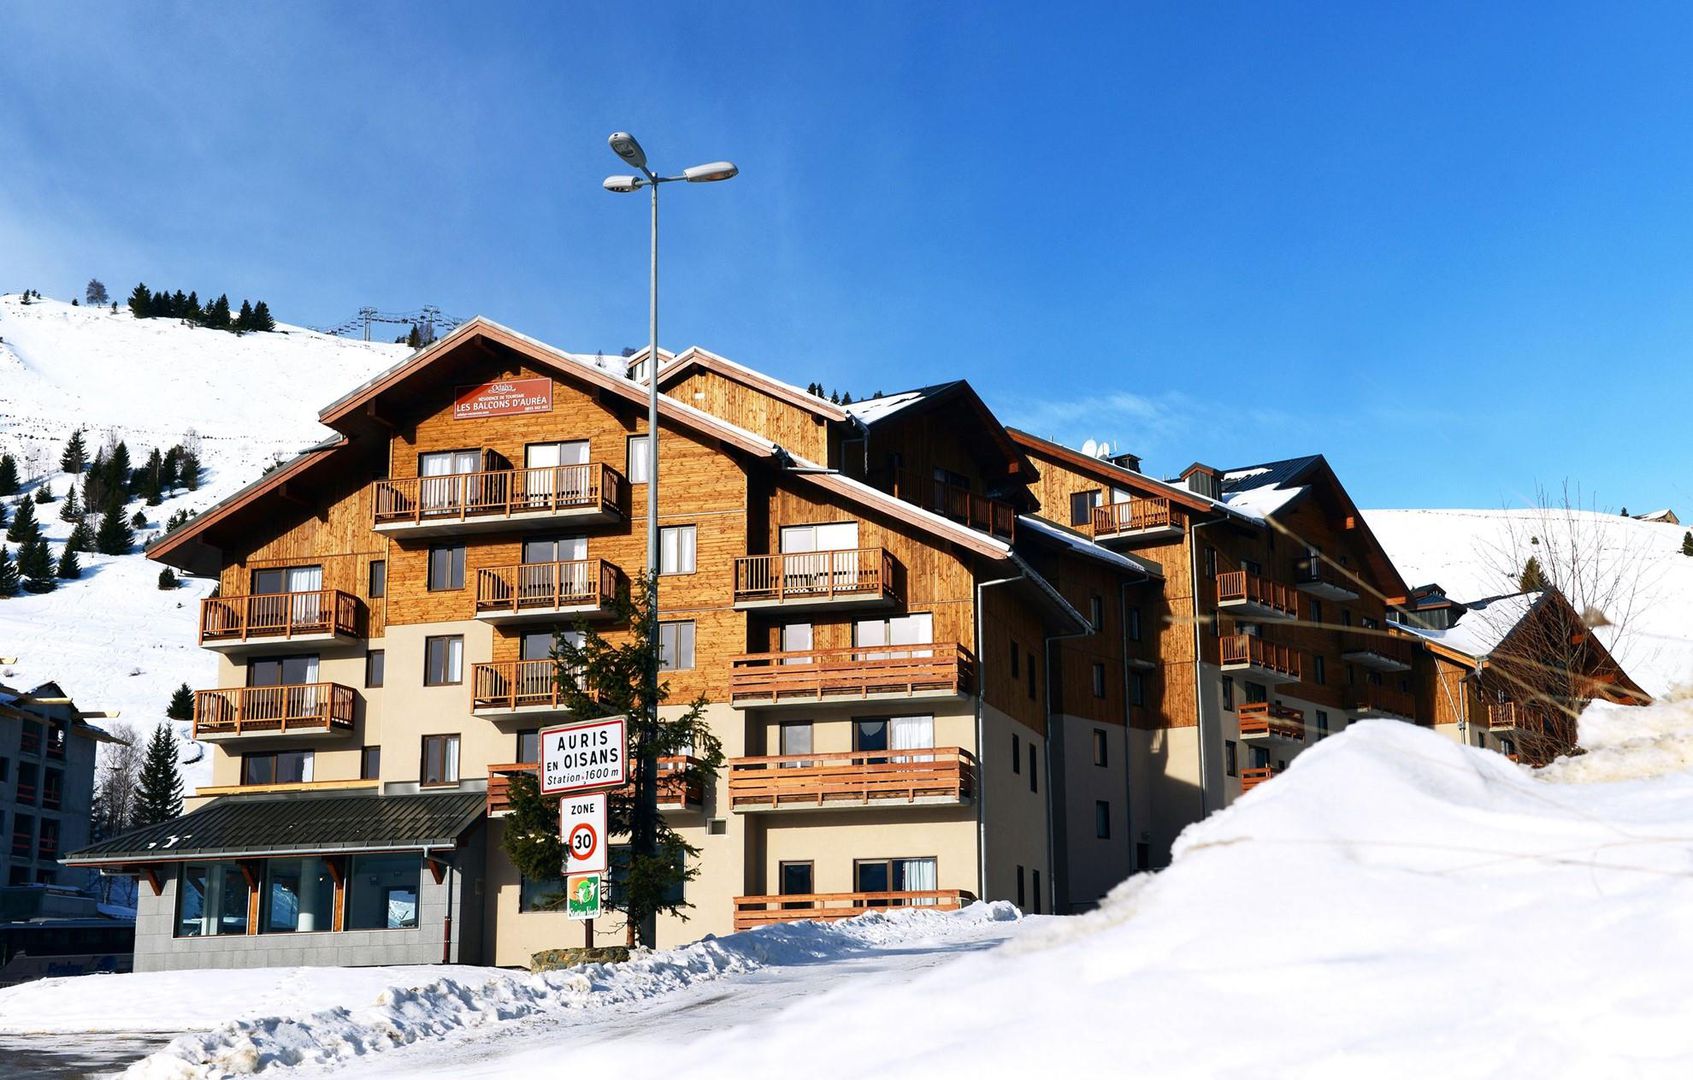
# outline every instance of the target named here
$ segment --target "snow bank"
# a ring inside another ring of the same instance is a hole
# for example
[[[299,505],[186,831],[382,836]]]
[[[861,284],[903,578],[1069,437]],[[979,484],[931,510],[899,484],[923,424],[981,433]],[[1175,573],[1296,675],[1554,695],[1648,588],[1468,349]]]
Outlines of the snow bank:
[[[1693,769],[1693,700],[1679,696],[1646,709],[1593,701],[1578,719],[1578,743],[1587,753],[1576,757],[1562,758],[1534,774],[1538,779],[1552,783],[1588,783],[1649,778]]]
[[[662,1053],[703,1077],[781,1076],[803,1061],[807,1077],[990,1075],[1214,1077],[1494,1077],[1687,1076],[1693,1068],[1693,908],[1693,775],[1684,770],[1613,785],[1551,783],[1503,759],[1400,722],[1364,721],[1300,755],[1286,773],[1182,834],[1171,869],[1125,882],[1094,915],[1060,921],[991,952],[968,956],[909,983],[861,994],[850,987],[801,1003],[760,1025],[719,1032],[688,1046],[663,1043],[659,1031],[638,1041],[573,1049],[570,1068],[587,1071]],[[1686,707],[1672,704],[1634,721],[1674,731]]]
[[[478,968],[419,984],[386,987],[369,1006],[330,1008],[304,1015],[298,1013],[226,1023],[212,1031],[180,1037],[164,1050],[132,1065],[125,1075],[136,1080],[193,1080],[249,1074],[269,1067],[338,1062],[402,1045],[557,1009],[603,1008],[634,1003],[705,981],[779,965],[820,963],[891,943],[942,940],[970,935],[980,924],[1018,919],[1015,907],[1002,903],[976,904],[955,913],[908,911],[874,913],[833,924],[803,923],[772,926],[671,950],[641,955],[622,965],[593,964],[531,977]],[[206,980],[220,985],[229,972],[219,972]]]

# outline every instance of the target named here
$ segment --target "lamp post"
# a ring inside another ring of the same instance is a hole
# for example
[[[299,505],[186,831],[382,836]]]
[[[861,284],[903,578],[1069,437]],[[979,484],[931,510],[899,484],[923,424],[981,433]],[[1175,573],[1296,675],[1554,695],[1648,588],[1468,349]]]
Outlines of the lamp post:
[[[727,180],[739,173],[734,163],[719,161],[691,167],[676,176],[661,176],[648,167],[646,154],[636,139],[628,132],[615,132],[608,139],[610,147],[621,159],[641,174],[637,176],[611,176],[602,181],[605,189],[614,193],[633,193],[645,187],[650,189],[651,203],[648,380],[648,428],[647,575],[650,589],[649,632],[653,647],[653,666],[648,674],[651,711],[643,747],[650,746],[657,729],[659,670],[658,580],[660,565],[658,510],[659,485],[658,288],[659,186],[671,182],[705,183]],[[645,753],[637,760],[636,799],[632,825],[632,856],[653,857],[656,853],[657,793],[656,761]],[[651,948],[656,943],[656,918],[649,912],[635,929],[640,943]]]

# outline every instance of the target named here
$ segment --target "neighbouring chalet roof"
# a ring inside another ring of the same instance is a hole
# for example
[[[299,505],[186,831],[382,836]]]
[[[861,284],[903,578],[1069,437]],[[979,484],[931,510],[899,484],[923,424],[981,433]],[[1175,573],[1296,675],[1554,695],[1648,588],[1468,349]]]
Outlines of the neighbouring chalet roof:
[[[866,425],[872,426],[911,406],[927,403],[966,383],[961,379],[861,400],[842,407],[844,411]]]
[[[1425,629],[1400,623],[1400,628],[1420,638],[1478,661],[1487,659],[1534,610],[1550,596],[1549,592],[1536,591],[1497,597],[1464,605],[1457,621],[1447,629]]]
[[[667,364],[661,363],[660,376],[661,391],[695,369],[709,370],[799,408],[830,420],[845,421],[849,410],[824,398],[697,346],[692,346],[676,356]]]
[[[1680,519],[1671,508],[1663,508],[1639,515],[1635,515],[1637,520],[1675,524],[1680,524]]]
[[[622,358],[586,357],[568,353],[478,316],[328,406],[318,415],[322,423],[347,429],[281,466],[148,546],[148,557],[203,573],[215,546],[205,542],[207,532],[258,500],[352,448],[352,436],[362,430],[366,416],[379,416],[382,403],[408,380],[423,376],[457,348],[479,341],[514,351],[541,370],[597,387],[644,407],[649,394],[645,386],[600,364],[603,359],[621,366]],[[707,436],[756,459],[770,461],[801,481],[831,491],[987,557],[1001,560],[1009,555],[1009,546],[991,537],[798,457],[768,439],[692,406],[660,394],[660,417],[689,430]]]
[[[1078,533],[1032,515],[1020,515],[1018,519],[1019,536],[1036,534],[1062,545],[1078,554],[1145,577],[1162,579],[1163,571],[1159,565],[1124,553],[1113,551]]]
[[[1024,448],[1052,458],[1079,472],[1089,475],[1103,483],[1125,489],[1131,489],[1155,496],[1168,498],[1173,502],[1195,510],[1217,512],[1245,519],[1250,517],[1224,503],[1204,496],[1181,484],[1165,481],[1037,436],[1015,428],[1007,428],[1009,436]]]
[[[960,379],[858,401],[843,407],[848,415],[869,430],[896,417],[905,420],[956,402],[974,413],[984,433],[1002,457],[1013,463],[1019,486],[1038,480],[1038,473],[1020,445],[966,380]]]
[[[57,682],[48,681],[26,691],[0,684],[0,716],[38,720],[54,719],[49,711],[56,706],[65,706],[71,718],[69,732],[98,742],[117,743],[123,741],[83,719],[83,715],[98,715],[81,711]]]
[[[372,794],[301,794],[272,797],[252,795],[216,798],[190,814],[97,843],[61,858],[66,865],[91,866],[248,857],[448,849],[486,812],[486,795],[481,792],[454,792],[441,794],[376,795]]]

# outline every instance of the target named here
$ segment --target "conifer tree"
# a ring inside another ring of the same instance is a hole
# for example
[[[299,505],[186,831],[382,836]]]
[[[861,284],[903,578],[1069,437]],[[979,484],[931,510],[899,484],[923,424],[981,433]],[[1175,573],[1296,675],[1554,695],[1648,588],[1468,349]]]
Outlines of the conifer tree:
[[[129,309],[136,318],[146,318],[150,316],[152,301],[152,296],[145,283],[138,283],[131,295],[128,302]]]
[[[167,821],[180,815],[183,787],[177,768],[176,738],[170,724],[162,723],[155,730],[146,747],[136,798],[137,803],[134,827],[141,828]]]
[[[252,329],[253,309],[250,302],[244,299],[234,322],[234,329],[238,332],[243,332]]]
[[[7,539],[14,542],[25,542],[40,538],[40,528],[35,514],[34,505],[25,499],[19,506],[6,535]]]
[[[1681,548],[1681,553],[1686,556],[1693,556],[1693,530],[1685,533]]]
[[[171,298],[168,292],[161,290],[152,295],[149,307],[149,317],[168,317],[172,314],[171,303]]]
[[[163,487],[162,480],[164,469],[162,455],[156,447],[151,452],[146,464],[142,468],[142,478],[139,492],[149,505],[158,505],[162,500]]]
[[[53,562],[46,542],[40,538],[24,543],[19,547],[17,561],[18,572],[22,578],[25,591],[33,593],[51,592],[56,587]]]
[[[250,321],[250,329],[262,332],[271,332],[275,330],[275,322],[265,301],[261,300],[255,304]]]
[[[1525,564],[1519,580],[1520,590],[1524,592],[1536,592],[1543,591],[1548,588],[1549,583],[1536,557],[1531,556]]]
[[[105,512],[95,536],[95,547],[98,552],[109,555],[120,555],[128,553],[135,543],[134,533],[121,507],[112,507]]]
[[[185,318],[187,314],[187,297],[179,288],[171,298],[171,316],[177,318]]]
[[[182,486],[192,491],[198,489],[201,477],[201,467],[197,454],[185,449],[181,456],[179,466],[180,479]]]
[[[95,535],[85,518],[78,521],[67,539],[66,546],[76,551],[85,553],[94,550],[95,542]]]
[[[0,545],[0,598],[8,598],[16,595],[21,587],[21,579],[16,566],[7,551],[4,545]]]
[[[20,303],[24,305],[28,305],[32,303],[30,290],[26,289],[22,294]]]
[[[0,455],[0,496],[13,495],[19,491],[20,483],[17,463],[10,453]]]
[[[38,487],[33,497],[33,502],[37,505],[46,505],[51,503],[53,499],[49,484],[45,483]]]
[[[61,455],[60,467],[62,471],[74,474],[80,474],[88,464],[87,451],[82,429],[78,428],[70,437]]]
[[[194,323],[202,323],[204,319],[204,314],[197,296],[197,292],[191,290],[187,298],[185,306],[185,318]]]
[[[129,453],[125,441],[118,440],[106,464],[108,485],[120,495],[125,497],[130,493],[131,473],[131,465]]]
[[[132,528],[139,529],[146,528],[149,523],[143,511],[138,510],[129,521]]]
[[[56,576],[61,579],[80,579],[81,571],[80,562],[75,548],[67,543],[62,550],[55,572]]]
[[[207,326],[218,329],[230,329],[231,321],[231,311],[229,302],[226,294],[221,294],[209,307],[207,313]]]
[[[81,503],[78,498],[77,485],[73,482],[69,488],[66,498],[62,504],[58,515],[61,520],[68,523],[75,523],[80,522],[82,515]]]
[[[9,512],[6,506],[3,502],[0,502],[0,526],[5,526],[8,520]]]
[[[179,584],[179,580],[171,568],[165,567],[160,572],[158,579],[158,588],[162,591],[176,590]]]
[[[182,683],[173,693],[166,711],[166,716],[173,720],[185,722],[192,720],[193,714],[194,695],[187,683]]]
[[[418,326],[413,324],[405,340],[407,347],[415,350],[422,347],[422,336]]]

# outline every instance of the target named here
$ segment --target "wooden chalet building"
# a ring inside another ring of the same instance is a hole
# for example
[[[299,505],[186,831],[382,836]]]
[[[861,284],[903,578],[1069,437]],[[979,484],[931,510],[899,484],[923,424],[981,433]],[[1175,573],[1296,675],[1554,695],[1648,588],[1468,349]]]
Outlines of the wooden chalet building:
[[[549,656],[554,636],[586,618],[618,636],[608,602],[645,563],[646,365],[564,352],[477,318],[330,405],[319,416],[335,435],[154,543],[149,557],[220,583],[201,611],[199,645],[219,655],[219,679],[196,692],[194,737],[213,746],[213,783],[197,791],[187,818],[87,847],[69,861],[142,878],[136,969],[299,963],[527,962],[534,950],[580,941],[581,930],[536,903],[559,883],[522,881],[500,848],[505,784],[537,759],[536,731],[561,719]],[[664,812],[702,853],[688,920],[660,919],[661,945],[784,919],[845,916],[877,906],[1009,899],[1034,912],[1089,903],[1130,872],[1128,719],[1152,653],[1124,631],[1159,591],[1156,566],[1033,518],[1035,464],[962,381],[843,409],[698,349],[661,358],[661,623],[672,702],[703,694],[729,760],[712,790],[664,786]]]

